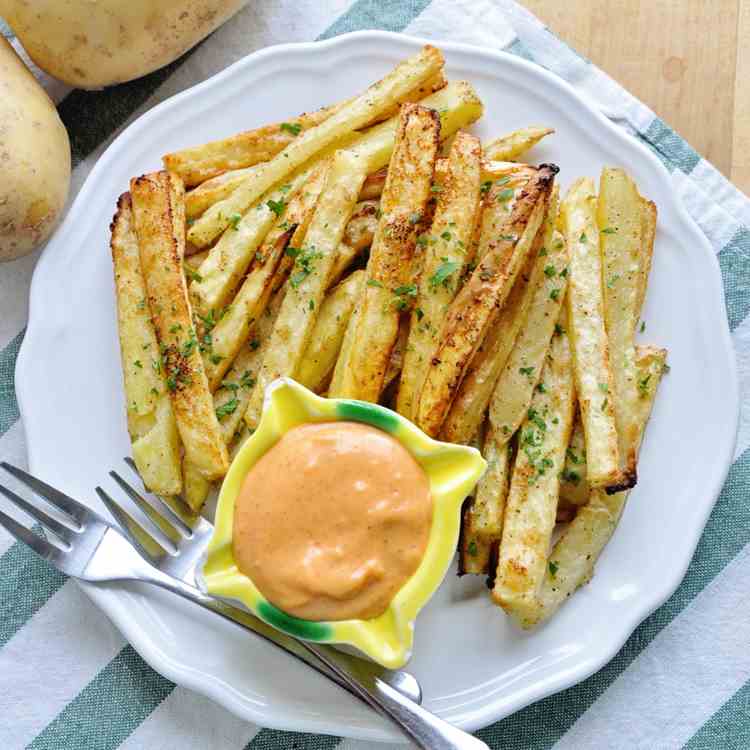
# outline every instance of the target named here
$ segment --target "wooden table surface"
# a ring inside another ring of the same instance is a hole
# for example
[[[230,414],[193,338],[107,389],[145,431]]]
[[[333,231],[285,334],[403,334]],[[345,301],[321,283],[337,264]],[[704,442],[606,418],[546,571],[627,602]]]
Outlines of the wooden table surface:
[[[554,32],[643,101],[741,189],[750,195],[750,0],[520,0]]]

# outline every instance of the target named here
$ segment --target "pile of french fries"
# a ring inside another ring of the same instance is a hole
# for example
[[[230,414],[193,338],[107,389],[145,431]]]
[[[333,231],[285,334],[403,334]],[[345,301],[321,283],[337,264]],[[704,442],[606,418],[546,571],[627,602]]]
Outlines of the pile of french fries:
[[[463,510],[459,571],[489,576],[493,600],[524,628],[548,619],[566,598],[591,577],[596,560],[617,526],[629,489],[636,484],[639,446],[666,361],[666,351],[635,343],[653,252],[657,210],[622,169],[605,168],[597,191],[591,179],[578,179],[561,200],[554,165],[531,166],[518,159],[553,130],[531,126],[484,144],[465,129],[482,115],[482,104],[469,82],[445,80],[442,52],[428,45],[358,96],[321,110],[164,156],[164,170],[135,178],[118,202],[111,237],[128,424],[134,460],[148,489],[160,495],[179,498],[198,513],[232,457],[259,422],[265,388],[279,376],[292,377],[318,393],[391,405],[433,437],[480,446],[490,467]],[[553,545],[560,521],[568,523]]]

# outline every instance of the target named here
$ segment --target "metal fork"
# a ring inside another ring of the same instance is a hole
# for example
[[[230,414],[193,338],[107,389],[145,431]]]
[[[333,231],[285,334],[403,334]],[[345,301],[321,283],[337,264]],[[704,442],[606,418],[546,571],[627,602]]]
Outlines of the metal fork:
[[[90,582],[133,580],[157,585],[239,624],[301,659],[345,688],[396,724],[417,746],[426,750],[488,750],[486,744],[440,719],[418,705],[422,695],[417,680],[405,672],[385,670],[371,662],[351,656],[333,648],[298,640],[283,634],[242,610],[204,594],[195,584],[195,569],[206,547],[212,527],[205,519],[197,518],[188,523],[181,513],[162,499],[152,497],[151,503],[116,472],[109,474],[147,516],[150,529],[137,521],[99,486],[95,491],[122,525],[123,534],[93,511],[67,495],[7,462],[0,462],[0,466],[29,488],[59,512],[62,521],[0,484],[0,493],[40,524],[57,539],[57,545],[40,536],[0,510],[0,525],[63,573]]]

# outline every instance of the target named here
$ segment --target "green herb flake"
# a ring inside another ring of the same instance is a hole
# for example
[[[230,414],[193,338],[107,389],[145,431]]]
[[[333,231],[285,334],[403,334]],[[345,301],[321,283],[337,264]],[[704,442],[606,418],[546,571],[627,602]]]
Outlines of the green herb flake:
[[[224,404],[216,408],[216,415],[219,420],[221,420],[230,415],[234,413],[239,405],[239,400],[235,397]]]
[[[450,261],[446,258],[441,258],[442,262],[433,275],[429,279],[429,284],[432,289],[434,289],[441,285],[447,287],[450,282],[450,278],[460,267],[460,263],[454,261]]]
[[[514,195],[515,191],[511,188],[505,188],[499,192],[496,199],[500,202],[506,202],[510,200]]]
[[[554,561],[549,561],[548,566],[548,567],[551,577],[556,577],[556,574],[559,568],[559,563],[558,563]]]
[[[565,329],[559,323],[555,323],[554,333],[556,336],[560,336],[564,334],[565,333]]]
[[[191,266],[185,263],[184,269],[185,267],[185,272],[189,279],[196,282],[203,282],[203,277]]]
[[[548,251],[547,251],[546,247],[543,246],[540,250],[538,254],[539,257],[544,257],[548,255]]]
[[[642,321],[639,329],[640,333],[644,333],[646,329],[646,322],[644,321]]]
[[[211,354],[209,358],[212,364],[217,365],[222,361],[223,361],[224,357],[220,355],[216,354]]]
[[[260,346],[260,341],[256,339],[252,339],[249,343],[249,347],[252,351],[256,351]]]
[[[480,192],[481,196],[486,196],[490,189],[492,185],[492,182],[488,180],[481,183]]]
[[[598,383],[598,387],[600,391],[604,393],[608,393],[609,392],[608,385],[609,384],[603,383]]]
[[[433,184],[430,188],[431,193],[442,193],[444,189],[442,185],[435,183],[437,184]]]
[[[588,238],[585,232],[582,232],[579,238],[579,241],[582,243],[586,243],[588,242]]]
[[[469,555],[473,557],[477,556],[478,552],[478,548],[475,540],[471,540],[467,547],[467,551]]]
[[[544,269],[544,274],[549,278],[551,278],[555,276],[557,272],[556,271],[555,267],[551,265],[547,265]]]
[[[298,136],[302,129],[301,123],[294,123],[284,122],[280,124],[280,130],[283,132],[287,132],[294,136]]]
[[[142,362],[139,360],[135,360],[134,362],[134,366],[140,369],[144,368],[143,367]]]
[[[451,233],[447,230],[446,230],[441,233],[440,237],[444,240],[447,241],[451,241],[452,237]]]
[[[519,368],[519,373],[523,375],[530,377],[533,375],[534,369],[533,367],[523,367]]]
[[[229,225],[233,230],[238,231],[238,225],[242,218],[241,214],[237,213],[232,213],[229,218]]]
[[[266,206],[279,218],[283,212],[286,205],[285,201],[283,200],[276,201],[272,199],[266,200]]]
[[[605,227],[600,231],[604,234],[609,235],[613,234],[617,232],[617,229],[612,227]]]
[[[608,279],[607,284],[606,284],[609,289],[612,289],[618,280],[621,278],[619,274],[614,274]]]
[[[557,288],[551,291],[549,297],[554,301],[558,301],[561,289]]]

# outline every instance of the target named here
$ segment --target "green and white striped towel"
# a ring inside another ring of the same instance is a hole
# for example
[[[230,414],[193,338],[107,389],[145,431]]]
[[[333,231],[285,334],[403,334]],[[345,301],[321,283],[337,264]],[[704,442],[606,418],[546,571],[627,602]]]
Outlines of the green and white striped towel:
[[[750,202],[646,107],[552,35],[538,20],[511,0],[276,0],[253,3],[183,59],[141,80],[102,92],[81,92],[43,78],[70,133],[74,160],[74,194],[108,143],[138,114],[255,50],[276,43],[322,39],[352,30],[377,28],[504,49],[540,63],[569,81],[621,126],[649,145],[669,168],[675,189],[717,252],[723,275],[729,322],[736,348],[744,396],[750,387]],[[736,460],[686,577],[671,599],[641,625],[610,664],[581,684],[526,709],[479,733],[491,747],[506,750],[554,748],[725,749],[750,748],[750,579],[746,572],[750,555],[750,403],[743,410]],[[32,748],[40,750],[190,750],[199,748],[289,750],[293,748],[356,750],[379,747],[369,743],[273,731],[244,723],[206,699],[174,686],[149,668],[78,588],[5,535],[0,533],[0,749]],[[13,368],[25,326],[29,283],[36,258],[32,256],[0,267],[0,457],[25,465],[25,443],[14,393]]]

